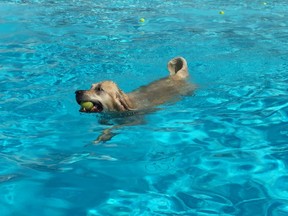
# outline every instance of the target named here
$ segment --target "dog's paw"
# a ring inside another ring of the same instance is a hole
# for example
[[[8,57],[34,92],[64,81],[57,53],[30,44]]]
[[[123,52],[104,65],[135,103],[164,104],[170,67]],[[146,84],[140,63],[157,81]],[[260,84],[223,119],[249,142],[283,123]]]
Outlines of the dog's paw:
[[[98,136],[98,137],[94,142],[94,144],[99,144],[99,143],[108,141],[112,139],[112,137],[116,135],[116,134],[111,132],[111,129],[105,129],[102,133],[102,134]]]

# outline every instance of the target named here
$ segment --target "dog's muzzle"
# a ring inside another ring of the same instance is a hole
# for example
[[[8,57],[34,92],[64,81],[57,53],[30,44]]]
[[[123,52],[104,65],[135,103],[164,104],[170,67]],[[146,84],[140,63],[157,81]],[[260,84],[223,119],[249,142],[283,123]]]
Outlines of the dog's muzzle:
[[[77,102],[81,107],[79,111],[82,112],[102,112],[103,110],[103,106],[101,102],[99,101],[92,101],[88,99],[87,98],[85,95],[86,90],[78,90],[75,92],[76,96],[76,100]],[[88,109],[84,107],[82,107],[82,103],[84,103],[85,102],[90,102],[94,105],[93,106],[92,108]]]

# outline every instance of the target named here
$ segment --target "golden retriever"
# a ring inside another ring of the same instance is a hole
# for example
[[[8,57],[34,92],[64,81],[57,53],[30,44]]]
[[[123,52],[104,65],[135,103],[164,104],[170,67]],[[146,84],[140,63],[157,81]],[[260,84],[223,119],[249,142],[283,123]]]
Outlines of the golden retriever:
[[[92,102],[94,107],[87,109],[82,106],[81,105],[80,112],[115,113],[144,110],[150,110],[158,106],[167,102],[173,102],[180,99],[181,96],[191,94],[195,89],[195,85],[187,81],[188,75],[188,68],[186,60],[182,57],[178,57],[171,59],[168,63],[168,70],[170,74],[169,76],[153,82],[148,85],[141,87],[129,93],[125,93],[112,81],[104,81],[93,84],[89,90],[78,90],[75,92],[76,96],[76,102],[80,105],[84,102]],[[97,141],[106,141],[112,138],[111,131],[113,129],[107,129],[98,137]],[[115,128],[119,128],[119,125],[114,127]],[[127,125],[126,123],[121,126]]]
[[[116,112],[136,110],[147,109],[163,104],[163,103],[175,100],[179,96],[188,94],[195,89],[195,85],[193,85],[187,81],[188,73],[187,61],[182,57],[178,57],[168,61],[168,69],[171,74],[167,77],[153,82],[146,86],[141,87],[128,94],[124,93],[113,81],[104,81],[93,84],[89,90],[76,90],[76,100],[79,105],[83,102],[92,102],[94,106],[88,110],[81,107],[80,112]]]

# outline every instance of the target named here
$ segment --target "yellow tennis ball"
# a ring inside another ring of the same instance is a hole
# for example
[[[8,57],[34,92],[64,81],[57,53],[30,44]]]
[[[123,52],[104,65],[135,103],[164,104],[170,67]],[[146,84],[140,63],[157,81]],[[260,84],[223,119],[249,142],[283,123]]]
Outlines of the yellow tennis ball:
[[[224,11],[220,11],[219,13],[220,15],[224,15]]]
[[[81,104],[80,104],[82,108],[84,108],[89,111],[90,110],[94,107],[93,103],[91,102],[81,102]]]
[[[139,22],[143,22],[141,23],[145,22],[145,19],[144,18],[140,18],[139,21]]]

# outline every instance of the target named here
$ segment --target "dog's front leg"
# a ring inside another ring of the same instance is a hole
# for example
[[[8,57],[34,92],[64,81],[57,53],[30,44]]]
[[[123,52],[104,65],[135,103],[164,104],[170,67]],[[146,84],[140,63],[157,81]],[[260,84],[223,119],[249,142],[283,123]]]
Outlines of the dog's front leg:
[[[105,142],[111,140],[113,136],[117,135],[111,131],[114,129],[115,129],[116,126],[112,126],[114,127],[108,128],[106,129],[102,131],[102,132],[93,143],[95,144],[99,144],[101,142]]]
[[[118,124],[110,127],[111,128],[104,129],[102,132],[93,143],[95,144],[99,144],[99,143],[108,141],[112,139],[113,137],[117,135],[118,134],[113,132],[113,131],[123,127],[130,126],[139,125],[144,123],[145,122],[143,118],[138,116],[137,117],[129,118],[128,118],[120,123],[119,121]]]

